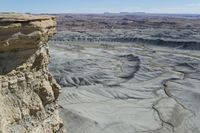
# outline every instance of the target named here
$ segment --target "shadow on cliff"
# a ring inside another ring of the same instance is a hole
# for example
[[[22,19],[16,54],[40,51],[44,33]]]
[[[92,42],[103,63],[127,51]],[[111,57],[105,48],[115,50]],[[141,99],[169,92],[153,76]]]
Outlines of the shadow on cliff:
[[[25,63],[35,52],[34,48],[29,50],[24,50],[16,51],[0,52],[0,75],[5,75],[12,71],[13,70],[14,70]]]

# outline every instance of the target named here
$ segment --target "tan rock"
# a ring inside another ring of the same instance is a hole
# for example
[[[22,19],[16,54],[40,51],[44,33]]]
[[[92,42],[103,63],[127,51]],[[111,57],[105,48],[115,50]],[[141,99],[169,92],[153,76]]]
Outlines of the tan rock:
[[[59,86],[57,85],[55,81],[49,73],[47,68],[49,55],[48,54],[47,40],[56,32],[56,22],[54,17],[50,16],[36,16],[24,14],[13,14],[5,13],[0,15],[0,107],[0,132],[5,133],[60,133],[65,132],[62,121],[59,117],[58,113],[58,109],[57,100],[60,90]]]

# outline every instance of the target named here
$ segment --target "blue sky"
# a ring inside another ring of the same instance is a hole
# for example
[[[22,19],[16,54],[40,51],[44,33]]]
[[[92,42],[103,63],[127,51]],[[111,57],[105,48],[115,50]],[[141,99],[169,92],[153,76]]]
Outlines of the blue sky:
[[[113,12],[141,12],[162,13],[193,13],[200,14],[200,0],[1,0],[0,3],[0,12],[20,12],[41,13],[92,13]]]

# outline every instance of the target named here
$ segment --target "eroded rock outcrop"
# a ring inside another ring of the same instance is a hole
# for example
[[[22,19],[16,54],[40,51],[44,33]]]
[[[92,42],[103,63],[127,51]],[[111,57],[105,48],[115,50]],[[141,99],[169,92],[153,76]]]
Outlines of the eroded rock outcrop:
[[[0,132],[5,133],[51,133],[64,132],[62,121],[59,117],[58,112],[58,106],[56,101],[58,97],[60,89],[59,87],[48,71],[47,67],[48,63],[49,53],[47,44],[48,38],[54,34],[56,30],[56,25],[55,18],[50,16],[37,16],[17,14],[9,14],[0,14],[0,107]]]

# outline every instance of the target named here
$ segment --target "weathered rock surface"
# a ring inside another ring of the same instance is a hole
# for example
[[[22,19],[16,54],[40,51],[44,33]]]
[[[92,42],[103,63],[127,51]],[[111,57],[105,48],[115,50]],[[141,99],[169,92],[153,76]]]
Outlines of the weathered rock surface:
[[[67,128],[70,133],[158,133],[200,133],[199,96],[199,90],[200,82],[199,78],[200,72],[199,68],[200,64],[200,58],[199,51],[179,50],[169,48],[141,46],[136,44],[116,43],[110,43],[104,42],[104,45],[98,43],[68,42],[64,44],[56,44],[53,42],[51,50],[52,59],[50,69],[58,82],[63,86],[63,91],[59,99],[59,103],[61,106],[61,114]]]
[[[52,77],[47,68],[49,56],[49,52],[47,44],[49,37],[53,35],[56,31],[56,25],[55,18],[50,16],[37,16],[17,14],[11,14],[5,13],[0,15],[0,107],[0,132],[5,133],[51,133],[64,132],[63,124],[58,114],[58,110],[57,99],[59,94],[60,88]]]

